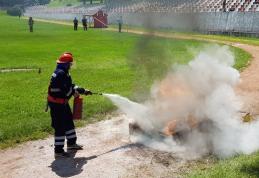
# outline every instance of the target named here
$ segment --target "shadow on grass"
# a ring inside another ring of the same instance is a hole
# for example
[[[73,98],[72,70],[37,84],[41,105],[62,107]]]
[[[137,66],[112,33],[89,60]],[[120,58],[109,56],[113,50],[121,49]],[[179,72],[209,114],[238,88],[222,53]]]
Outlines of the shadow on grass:
[[[244,173],[245,173],[250,177],[252,177],[259,178],[259,159],[257,159],[255,163],[249,165],[245,165],[239,170]]]

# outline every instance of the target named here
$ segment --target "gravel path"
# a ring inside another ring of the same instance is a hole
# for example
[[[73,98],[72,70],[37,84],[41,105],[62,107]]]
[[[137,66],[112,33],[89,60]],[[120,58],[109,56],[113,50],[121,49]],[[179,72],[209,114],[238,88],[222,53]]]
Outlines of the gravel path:
[[[78,129],[79,140],[78,142],[84,145],[84,149],[75,153],[73,157],[65,159],[59,159],[55,160],[53,154],[53,139],[52,137],[42,140],[28,142],[13,149],[8,149],[0,152],[1,161],[0,162],[0,177],[6,178],[35,177],[44,177],[48,178],[53,177],[92,177],[90,178],[99,177],[170,177],[173,173],[175,178],[176,177],[180,176],[180,172],[187,171],[190,166],[196,163],[193,161],[185,161],[175,157],[171,154],[162,152],[155,151],[140,145],[130,143],[128,133],[128,124],[126,116],[120,115],[110,120],[104,121],[89,125],[84,128]],[[202,160],[205,164],[207,160]]]

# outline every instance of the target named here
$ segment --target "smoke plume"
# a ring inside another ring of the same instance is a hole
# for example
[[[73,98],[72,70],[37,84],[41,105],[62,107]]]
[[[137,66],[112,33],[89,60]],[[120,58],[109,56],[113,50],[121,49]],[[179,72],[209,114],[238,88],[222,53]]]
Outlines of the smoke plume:
[[[175,153],[184,158],[192,159],[209,154],[213,154],[219,157],[227,157],[242,153],[249,154],[254,152],[259,149],[259,122],[243,123],[241,114],[239,112],[242,108],[242,102],[233,89],[240,81],[240,76],[238,71],[232,67],[235,63],[233,54],[227,46],[212,46],[202,51],[190,62],[186,65],[174,65],[163,80],[155,82],[151,88],[150,99],[142,104],[136,103],[118,95],[104,95],[112,100],[114,104],[130,118],[135,123],[143,130],[143,133],[131,135],[132,141],[139,142],[155,149]]]

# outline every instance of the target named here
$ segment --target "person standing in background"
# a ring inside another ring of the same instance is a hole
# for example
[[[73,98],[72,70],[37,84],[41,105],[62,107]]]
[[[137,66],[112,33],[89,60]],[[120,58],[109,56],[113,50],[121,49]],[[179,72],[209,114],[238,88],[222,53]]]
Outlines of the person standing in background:
[[[30,32],[34,32],[33,31],[34,20],[31,18],[33,17],[29,17],[28,23]]]
[[[76,17],[75,17],[73,21],[74,25],[74,31],[77,31],[78,25],[78,21]]]
[[[222,3],[223,11],[224,12],[226,12],[226,0],[223,0],[223,5]]]
[[[118,22],[118,29],[120,33],[122,29],[123,20],[122,22],[122,16],[119,16],[121,17],[117,20]]]
[[[84,31],[87,31],[87,21],[86,16],[83,16],[82,23]]]

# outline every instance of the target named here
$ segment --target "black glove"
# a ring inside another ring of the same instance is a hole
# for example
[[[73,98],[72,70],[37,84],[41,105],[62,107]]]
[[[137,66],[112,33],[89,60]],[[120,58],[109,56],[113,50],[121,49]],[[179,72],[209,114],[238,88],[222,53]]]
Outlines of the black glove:
[[[85,90],[84,94],[87,95],[92,95],[93,93],[89,90],[85,89]]]
[[[85,91],[87,91],[83,88],[76,88],[75,90],[80,94],[85,94]]]

